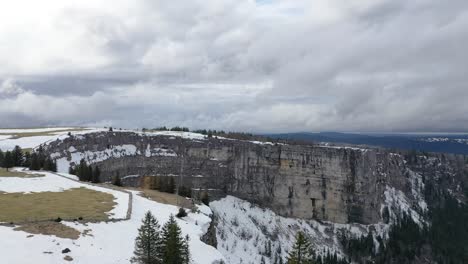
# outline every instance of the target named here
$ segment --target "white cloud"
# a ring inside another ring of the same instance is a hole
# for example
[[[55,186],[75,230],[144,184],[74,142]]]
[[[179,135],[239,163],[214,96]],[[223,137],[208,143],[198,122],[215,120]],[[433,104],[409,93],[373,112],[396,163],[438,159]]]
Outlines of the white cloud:
[[[100,0],[60,1],[18,1],[4,1],[0,13],[0,81],[0,118],[10,126],[27,124],[112,123],[117,126],[147,126],[171,124],[253,131],[322,130],[404,130],[468,130],[466,77],[468,56],[463,45],[468,39],[468,3],[463,0],[454,0],[448,4],[437,1],[367,0],[351,2],[342,0],[300,0],[296,1],[212,0],[180,1],[154,0],[119,0],[111,2]]]
[[[5,79],[0,85],[0,97],[5,96],[14,96],[25,92],[23,88],[16,83],[14,79],[8,78],[10,79]]]

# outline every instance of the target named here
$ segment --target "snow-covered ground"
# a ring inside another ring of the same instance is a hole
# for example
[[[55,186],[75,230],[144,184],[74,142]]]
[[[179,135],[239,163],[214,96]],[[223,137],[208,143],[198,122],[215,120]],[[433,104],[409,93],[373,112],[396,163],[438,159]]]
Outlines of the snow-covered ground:
[[[187,139],[202,140],[207,138],[207,136],[199,133],[188,132],[176,131],[154,131],[150,132],[142,132],[143,134],[148,135],[152,135],[156,136],[159,135],[168,136],[181,137]]]
[[[38,264],[59,263],[64,263],[63,256],[68,255],[74,259],[69,263],[80,263],[84,264],[95,263],[107,264],[130,263],[130,259],[133,255],[134,241],[143,216],[149,210],[155,215],[161,225],[168,220],[170,215],[177,213],[178,207],[158,203],[139,196],[137,191],[133,191],[133,202],[132,215],[130,220],[115,222],[88,223],[87,225],[71,222],[61,222],[80,231],[90,230],[87,236],[82,235],[76,240],[58,238],[54,236],[38,235],[31,236],[23,231],[14,231],[12,227],[0,226],[0,252],[1,263],[16,264],[28,264],[33,262]],[[177,219],[184,235],[188,234],[190,238],[190,247],[194,264],[210,264],[217,260],[224,259],[220,252],[200,241],[200,237],[205,233],[211,220],[208,215],[212,212],[205,206],[200,206],[200,213],[191,213],[183,219]],[[45,177],[37,178],[0,178],[0,190],[8,192],[55,191],[61,191],[71,188],[80,187],[82,184],[47,172]],[[116,217],[127,211],[128,202],[128,194],[104,188],[86,185],[87,188],[110,193],[116,196],[117,208],[124,208],[115,211]],[[65,254],[60,253],[64,248],[69,248],[72,252]],[[125,195],[125,199],[118,198],[121,193]]]
[[[50,132],[66,130],[73,130],[77,128],[71,127],[51,127],[49,128],[26,128],[24,129],[20,128],[8,129],[0,128],[0,133],[4,134],[9,133],[13,134],[26,133],[33,133]]]
[[[268,209],[261,208],[244,200],[231,196],[210,203],[210,207],[217,218],[217,235],[218,249],[225,257],[228,263],[235,264],[240,263],[251,264],[264,263],[268,264],[277,263],[278,256],[286,260],[288,252],[294,243],[297,232],[301,231],[310,236],[313,248],[319,254],[325,255],[328,251],[332,253],[336,252],[338,257],[343,256],[342,248],[338,241],[341,234],[345,234],[349,237],[359,238],[367,235],[372,230],[375,243],[378,235],[384,239],[388,237],[388,232],[396,214],[406,213],[413,217],[415,223],[420,223],[422,219],[419,213],[415,211],[408,201],[407,197],[400,191],[388,187],[385,193],[385,206],[389,207],[390,219],[390,224],[378,223],[370,225],[353,224],[341,224],[283,217]],[[378,242],[374,245],[378,251]]]
[[[313,246],[318,253],[324,254],[328,250],[335,252],[340,255],[341,251],[333,235],[334,228],[333,224],[321,224],[316,221],[310,221],[279,216],[269,209],[264,209],[245,201],[232,196],[227,197],[210,203],[211,208],[218,218],[217,231],[218,250],[226,257],[228,263],[235,264],[239,263],[254,264],[261,263],[263,258],[264,263],[277,263],[279,257],[286,259],[298,231],[302,231],[312,237]],[[342,229],[349,225],[340,226]],[[355,230],[361,230],[357,226]]]
[[[129,144],[123,145],[117,145],[102,151],[87,151],[81,152],[77,151],[74,147],[70,147],[68,150],[70,153],[71,158],[63,157],[61,153],[54,153],[50,156],[56,159],[57,164],[57,168],[59,172],[68,172],[71,163],[78,164],[82,158],[89,164],[106,160],[112,158],[119,158],[127,156],[141,155],[144,154],[140,152],[135,145]],[[145,157],[160,156],[167,156],[174,157],[178,155],[171,149],[152,148],[149,143],[144,153]]]
[[[57,139],[57,136],[53,135],[51,136],[36,136],[26,137],[16,138],[12,138],[1,140],[0,141],[0,147],[3,151],[10,150],[11,150],[17,145],[23,148],[34,148],[43,143],[48,141]]]
[[[78,135],[95,132],[103,131],[107,131],[107,129],[101,128],[86,128],[82,130],[77,130],[77,128],[67,127],[58,127],[56,128],[46,128],[24,129],[0,129],[0,138],[0,149],[4,151],[13,149],[17,145],[23,148],[34,148],[44,143],[51,141],[68,137],[69,132],[74,135]],[[43,131],[47,135],[32,135],[34,136],[27,135],[24,133],[42,133]],[[15,135],[19,135],[19,137],[14,137]],[[25,136],[22,136],[23,133]]]

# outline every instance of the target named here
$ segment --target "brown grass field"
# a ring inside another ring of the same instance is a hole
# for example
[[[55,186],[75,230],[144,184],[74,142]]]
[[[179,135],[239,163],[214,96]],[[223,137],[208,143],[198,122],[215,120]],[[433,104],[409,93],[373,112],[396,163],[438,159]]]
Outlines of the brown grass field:
[[[0,194],[0,222],[26,222],[50,220],[59,218],[70,220],[82,217],[84,221],[90,220],[101,221],[108,220],[107,212],[111,211],[116,204],[113,195],[84,188],[75,188],[60,192],[50,192],[30,193],[26,194],[22,193],[6,193]]]
[[[45,175],[41,174],[28,174],[24,172],[14,171],[10,170],[8,171],[4,168],[0,168],[0,177],[12,177],[29,178],[42,177]]]
[[[52,235],[62,238],[74,239],[78,239],[80,235],[79,231],[75,229],[62,224],[55,222],[51,221],[49,222],[45,222],[25,224],[15,228],[14,230],[19,231],[23,231],[31,234]]]

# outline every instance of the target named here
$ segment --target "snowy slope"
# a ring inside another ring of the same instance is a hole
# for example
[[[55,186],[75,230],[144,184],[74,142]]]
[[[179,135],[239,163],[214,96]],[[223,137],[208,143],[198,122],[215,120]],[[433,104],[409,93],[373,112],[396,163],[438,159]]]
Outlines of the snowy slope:
[[[137,230],[145,213],[149,210],[155,215],[161,225],[168,220],[170,214],[174,214],[178,211],[177,207],[158,203],[139,196],[137,192],[133,192],[133,203],[131,219],[126,221],[81,224],[70,222],[61,222],[80,231],[91,230],[89,235],[83,236],[76,240],[58,238],[53,236],[37,235],[30,237],[28,233],[21,231],[14,231],[12,227],[0,226],[0,237],[9,239],[0,239],[1,263],[16,264],[28,264],[33,262],[38,264],[63,263],[65,254],[60,253],[63,249],[68,248],[72,251],[67,254],[74,259],[69,263],[78,263],[85,264],[94,263],[107,264],[128,263],[133,254],[134,240],[137,234]],[[182,220],[177,219],[183,233],[190,236],[190,247],[194,264],[209,264],[223,259],[222,253],[200,241],[200,237],[205,233],[211,220],[207,214],[212,213],[208,207],[204,206],[199,210],[206,213],[191,213]],[[59,191],[75,187],[82,184],[47,172],[46,177],[38,178],[7,178],[1,178],[0,185],[0,190],[9,192],[52,191]],[[85,186],[89,188],[109,192],[115,195],[120,192],[98,187]],[[128,200],[117,199],[118,207],[127,208]],[[43,252],[53,252],[48,254]]]
[[[0,149],[4,151],[13,149],[17,145],[23,148],[34,148],[38,146],[47,142],[68,137],[69,132],[74,135],[78,135],[102,131],[107,131],[107,129],[99,128],[86,128],[83,130],[77,131],[73,131],[77,128],[67,127],[60,127],[56,128],[48,128],[26,129],[0,129],[0,134],[5,134],[0,136]],[[26,133],[39,133],[42,132],[46,132],[50,135],[45,135],[27,136],[16,138],[12,136],[16,135],[20,135]]]
[[[218,250],[222,252],[229,264],[240,263],[250,263],[252,264],[261,263],[262,259],[266,264],[275,263],[275,259],[279,257],[286,259],[288,250],[292,247],[296,235],[298,231],[303,231],[312,237],[313,246],[319,252],[326,252],[327,249],[340,255],[341,251],[334,239],[333,234],[333,225],[326,226],[314,221],[309,221],[278,216],[271,210],[260,208],[246,201],[230,196],[226,198],[210,203],[211,208],[217,217],[217,232]]]
[[[77,128],[71,127],[51,127],[49,128],[29,128],[21,129],[23,128],[6,129],[0,128],[0,133],[4,134],[9,133],[13,134],[24,133],[32,133],[49,132],[67,130],[72,130]]]
[[[310,237],[313,248],[318,254],[325,255],[328,251],[332,254],[336,252],[339,258],[344,256],[343,250],[338,240],[341,234],[356,238],[367,235],[371,230],[375,240],[378,235],[386,239],[390,225],[382,223],[369,225],[353,224],[339,224],[328,222],[316,222],[318,221],[282,217],[270,210],[261,208],[246,201],[231,196],[210,203],[210,207],[215,215],[216,219],[218,249],[225,257],[228,264],[235,264],[240,263],[251,264],[264,263],[268,264],[273,263],[280,257],[286,259],[287,253],[292,246],[298,231],[302,231]],[[402,204],[407,203],[407,199],[401,194],[387,193],[388,199],[386,206],[395,205],[395,200]],[[403,206],[408,213],[417,214],[409,207]],[[395,206],[389,210],[396,210]],[[419,215],[413,215],[419,219]]]

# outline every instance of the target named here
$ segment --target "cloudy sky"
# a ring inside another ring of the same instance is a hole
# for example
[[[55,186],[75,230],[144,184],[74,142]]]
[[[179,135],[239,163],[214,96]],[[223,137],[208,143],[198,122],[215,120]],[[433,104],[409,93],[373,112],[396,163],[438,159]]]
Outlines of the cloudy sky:
[[[153,127],[163,125],[182,125],[190,127],[260,132],[309,131],[448,131],[468,132],[468,1],[464,0],[353,0],[125,0],[41,0],[0,1],[0,127],[15,127],[53,125],[111,125],[119,127]]]

